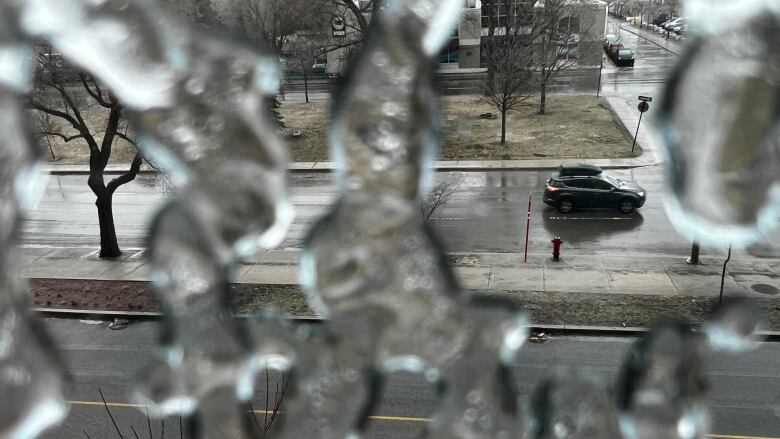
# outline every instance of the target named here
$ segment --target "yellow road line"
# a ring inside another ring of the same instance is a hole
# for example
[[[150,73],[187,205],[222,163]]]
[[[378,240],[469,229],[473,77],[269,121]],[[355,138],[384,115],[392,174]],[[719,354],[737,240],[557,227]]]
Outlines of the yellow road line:
[[[394,416],[386,416],[377,415],[369,417],[372,419],[384,421],[407,422],[430,422],[431,418]],[[715,439],[780,439],[780,437],[746,436],[740,435],[709,434],[708,437]],[[107,402],[106,404],[108,407],[127,408],[144,408],[144,405],[140,404],[127,403]],[[73,400],[68,402],[73,405],[94,406],[102,406],[105,404],[102,401],[87,401]],[[271,410],[261,410],[257,409],[253,411],[261,414],[265,413],[272,414]]]
[[[710,434],[707,436],[711,438],[722,439],[779,439],[775,437],[746,436],[734,435],[732,435]]]

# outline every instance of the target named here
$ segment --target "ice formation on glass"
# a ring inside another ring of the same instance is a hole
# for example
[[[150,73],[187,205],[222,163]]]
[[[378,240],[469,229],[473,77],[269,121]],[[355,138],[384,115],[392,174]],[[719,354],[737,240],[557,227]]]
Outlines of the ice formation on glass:
[[[169,171],[173,181],[180,186],[175,198],[157,215],[150,238],[151,258],[157,293],[168,315],[167,324],[169,335],[167,351],[157,367],[148,371],[147,389],[140,391],[145,400],[164,412],[194,409],[198,400],[223,387],[234,388],[234,398],[247,399],[252,395],[253,370],[250,364],[254,348],[248,341],[246,330],[233,319],[228,302],[228,284],[234,263],[260,246],[268,249],[280,242],[291,219],[291,208],[286,197],[286,157],[281,140],[264,109],[264,99],[276,90],[277,74],[274,60],[252,48],[216,35],[194,34],[186,44],[187,69],[172,86],[173,104],[139,111],[134,119],[142,133],[141,144],[146,154]]]
[[[465,296],[458,285],[440,247],[420,215],[421,194],[427,191],[431,163],[438,147],[438,105],[432,85],[432,58],[444,43],[458,17],[462,1],[406,1],[390,2],[379,26],[349,74],[349,80],[334,103],[331,142],[332,154],[337,163],[341,196],[331,212],[316,225],[309,236],[302,262],[302,278],[313,306],[322,314],[329,316],[333,333],[358,347],[368,366],[382,374],[397,371],[420,373],[442,388],[441,406],[427,432],[428,437],[454,437],[471,438],[516,437],[523,431],[509,377],[509,366],[525,340],[527,324],[522,314],[507,307],[474,303]]]
[[[780,208],[780,8],[775,0],[754,0],[724,1],[696,0],[687,2],[692,36],[665,89],[658,125],[666,157],[665,163],[672,196],[667,204],[670,219],[683,231],[705,243],[742,245],[754,242],[777,226]]]
[[[705,439],[709,426],[709,409],[708,386],[703,367],[706,344],[702,338],[680,323],[670,322],[657,324],[649,334],[632,346],[624,363],[618,383],[616,397],[620,430],[625,439],[650,439],[654,438],[695,439]]]
[[[67,409],[63,396],[61,365],[47,336],[27,308],[26,286],[18,276],[20,256],[15,246],[19,232],[22,213],[33,204],[32,180],[38,177],[34,164],[36,148],[27,130],[27,117],[23,104],[23,95],[27,92],[32,71],[28,52],[29,44],[18,25],[18,4],[0,1],[0,134],[0,230],[0,438],[32,438],[48,427],[57,423],[65,416]]]
[[[436,239],[420,215],[421,196],[427,190],[438,142],[438,106],[432,83],[433,59],[452,33],[464,2],[460,0],[389,0],[335,102],[330,140],[340,188],[340,199],[310,233],[300,267],[311,306],[330,320],[316,327],[291,324],[275,313],[262,313],[247,324],[232,317],[227,291],[233,265],[257,247],[269,248],[281,242],[292,216],[285,186],[286,153],[262,101],[276,90],[279,75],[276,59],[232,37],[192,30],[167,17],[152,0],[0,0],[0,309],[0,437],[30,438],[65,415],[59,368],[46,339],[27,313],[12,251],[24,202],[29,198],[34,150],[26,131],[21,97],[28,87],[27,40],[44,37],[60,52],[107,85],[129,109],[145,154],[167,171],[178,188],[175,196],[156,217],[149,241],[155,286],[165,313],[164,351],[145,372],[136,396],[157,415],[187,413],[192,438],[248,437],[247,414],[241,403],[251,398],[256,373],[266,368],[288,372],[292,377],[274,437],[339,439],[360,437],[387,373],[403,371],[421,374],[439,388],[437,405],[423,437],[476,439],[543,438],[704,438],[709,426],[708,392],[702,364],[707,349],[737,351],[754,347],[761,312],[745,300],[728,303],[698,334],[677,323],[661,323],[630,349],[613,396],[602,383],[585,373],[558,371],[541,383],[523,414],[510,371],[529,331],[525,315],[508,303],[467,295],[459,286]],[[690,56],[674,74],[660,119],[674,192],[673,213],[703,238],[721,235],[732,242],[746,242],[763,232],[777,213],[779,21],[777,2],[747,0],[728,3],[734,20],[711,19],[723,37],[713,38],[714,30],[702,25]]]
[[[461,304],[462,295],[438,243],[420,216],[420,194],[425,192],[430,174],[429,168],[437,148],[438,109],[432,85],[431,40],[441,41],[430,27],[440,22],[431,11],[439,7],[457,15],[459,10],[441,6],[459,1],[405,1],[392,1],[383,20],[350,73],[348,81],[334,105],[330,142],[333,156],[337,163],[341,196],[333,210],[315,226],[309,237],[302,261],[302,277],[316,311],[331,317],[337,330],[359,335],[376,353],[378,367],[388,370],[403,370],[438,374],[451,358],[463,350],[468,340]]]
[[[168,18],[156,0],[15,0],[22,6],[21,25],[29,35],[45,38],[72,63],[86,70],[99,79],[114,92],[125,105],[137,109],[174,105],[172,84],[177,80],[177,72],[188,69],[188,54],[182,53],[182,47],[186,42],[188,32]]]
[[[231,316],[227,295],[231,270],[240,257],[260,246],[271,247],[280,242],[292,215],[285,188],[286,158],[281,139],[265,114],[263,100],[277,89],[278,75],[275,59],[228,37],[194,32],[167,16],[153,0],[59,1],[33,0],[23,3],[20,23],[28,34],[45,38],[59,51],[112,89],[131,113],[144,155],[159,164],[179,187],[175,198],[157,215],[149,241],[155,287],[167,315],[164,354],[145,373],[145,383],[139,390],[140,399],[158,414],[195,412],[199,401],[214,395],[225,395],[224,388],[230,388],[234,399],[248,399],[252,393],[252,348],[245,331]]]
[[[766,314],[757,303],[746,298],[730,299],[717,309],[712,319],[703,325],[703,329],[711,348],[720,351],[741,352],[756,348],[760,339],[757,334],[763,327],[766,318]]]
[[[614,406],[604,383],[595,377],[581,371],[562,369],[558,369],[551,376],[540,383],[530,402],[530,438],[535,439],[577,439],[600,438],[611,439],[619,436],[614,415]]]
[[[443,389],[440,402],[425,437],[432,438],[457,438],[468,439],[513,438],[523,437],[524,427],[519,409],[521,404],[513,382],[511,368],[515,363],[517,353],[526,341],[529,323],[524,315],[511,304],[500,301],[473,298],[464,309],[466,318],[464,330],[468,332],[469,339],[463,352],[451,360],[442,372]]]
[[[358,436],[372,402],[369,398],[376,394],[377,376],[370,373],[370,356],[351,338],[332,332],[327,324],[314,326],[306,325],[294,327],[277,316],[265,313],[257,318],[251,332],[257,336],[255,366],[258,371],[267,368],[289,372],[291,378],[283,400],[284,414],[273,428],[273,437],[289,439],[304,438],[341,439]]]

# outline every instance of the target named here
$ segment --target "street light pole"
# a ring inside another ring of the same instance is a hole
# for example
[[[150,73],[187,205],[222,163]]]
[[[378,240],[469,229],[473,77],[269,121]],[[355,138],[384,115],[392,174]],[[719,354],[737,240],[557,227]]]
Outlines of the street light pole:
[[[598,99],[600,92],[602,76],[603,64],[603,59],[604,55],[602,52],[601,57],[601,61],[599,73],[598,83],[597,88],[597,92],[596,96]]]

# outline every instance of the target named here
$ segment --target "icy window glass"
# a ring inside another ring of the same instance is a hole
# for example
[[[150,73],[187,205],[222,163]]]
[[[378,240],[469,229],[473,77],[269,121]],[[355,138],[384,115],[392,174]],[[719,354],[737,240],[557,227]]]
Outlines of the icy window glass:
[[[336,199],[308,230],[300,263],[300,277],[310,307],[324,320],[316,325],[297,323],[272,310],[238,320],[228,303],[233,269],[256,249],[272,249],[285,239],[294,215],[287,188],[287,148],[266,107],[280,85],[279,57],[215,26],[194,28],[171,16],[153,0],[0,0],[0,431],[0,438],[32,438],[66,418],[68,407],[63,378],[66,373],[51,342],[29,310],[16,247],[21,219],[39,194],[36,155],[23,103],[32,81],[32,46],[43,39],[69,62],[89,73],[125,106],[144,155],[168,175],[177,190],[155,216],[148,239],[153,287],[162,311],[163,340],[128,397],[152,417],[182,416],[190,438],[242,438],[253,433],[246,406],[254,394],[257,377],[269,370],[286,374],[282,417],[272,432],[274,438],[359,438],[392,374],[419,375],[436,389],[434,406],[422,435],[433,438],[706,438],[711,428],[710,388],[705,367],[711,354],[746,351],[758,347],[762,312],[748,300],[727,301],[698,331],[676,321],[661,321],[631,345],[614,383],[578,370],[554,370],[523,395],[508,370],[520,362],[533,328],[526,311],[504,296],[474,294],[460,285],[438,238],[420,210],[433,182],[432,166],[441,143],[442,112],[434,82],[435,61],[453,36],[465,2],[461,0],[386,0],[337,92],[330,116],[328,140],[337,188]],[[776,225],[779,208],[780,12],[775,2],[750,0],[723,3],[717,12],[697,0],[688,3],[694,36],[666,88],[658,123],[672,195],[668,210],[680,228],[705,240],[742,246],[757,241]],[[565,29],[580,31],[580,18],[567,16]],[[350,4],[372,13],[377,5],[364,1]],[[495,5],[495,15],[500,21],[507,13]]]

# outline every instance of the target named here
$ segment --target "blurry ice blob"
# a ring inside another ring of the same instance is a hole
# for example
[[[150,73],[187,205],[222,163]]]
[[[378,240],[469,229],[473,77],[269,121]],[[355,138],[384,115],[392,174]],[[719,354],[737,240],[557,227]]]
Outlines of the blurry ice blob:
[[[710,424],[708,387],[703,367],[705,346],[700,337],[681,324],[673,322],[665,322],[657,325],[643,338],[639,340],[630,348],[619,377],[616,392],[620,431],[625,439],[703,439],[706,435]]]
[[[27,110],[22,102],[32,75],[28,41],[18,25],[21,4],[14,2],[0,2],[0,134],[0,242],[0,437],[18,439],[34,438],[63,419],[68,411],[63,390],[64,369],[47,334],[28,308],[27,287],[20,277],[22,258],[17,247],[23,213],[38,198],[35,190],[37,147],[29,134]]]
[[[681,56],[664,92],[660,114],[657,119],[671,195],[666,202],[670,220],[685,234],[694,235],[704,243],[729,243],[745,245],[756,241],[777,226],[780,212],[780,58],[780,15],[776,1],[741,0],[732,2],[718,1],[724,8],[715,7],[708,1],[691,1],[691,10],[701,10],[707,3],[705,15],[692,14],[691,37],[685,53]],[[697,27],[706,21],[712,32],[697,31]]]
[[[740,352],[756,348],[761,339],[755,334],[764,324],[766,314],[757,303],[746,298],[726,300],[716,311],[712,320],[704,324],[704,330],[710,345],[713,349],[734,352]]]
[[[605,384],[594,376],[582,371],[558,369],[553,375],[540,383],[531,401],[530,410],[530,433],[532,439],[562,439],[613,438],[617,436],[617,427],[614,408]]]

